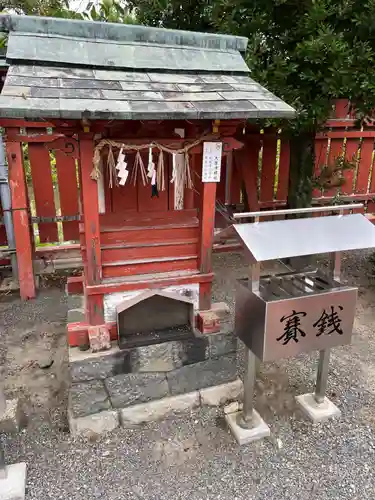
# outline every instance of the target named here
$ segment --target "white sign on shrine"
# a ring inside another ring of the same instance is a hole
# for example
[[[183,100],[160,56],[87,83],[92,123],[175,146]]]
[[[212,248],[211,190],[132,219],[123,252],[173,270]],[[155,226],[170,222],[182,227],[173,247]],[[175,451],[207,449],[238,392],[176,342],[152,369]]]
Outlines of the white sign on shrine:
[[[221,167],[222,151],[222,142],[204,142],[203,147],[203,154],[202,177],[202,182],[220,182]]]

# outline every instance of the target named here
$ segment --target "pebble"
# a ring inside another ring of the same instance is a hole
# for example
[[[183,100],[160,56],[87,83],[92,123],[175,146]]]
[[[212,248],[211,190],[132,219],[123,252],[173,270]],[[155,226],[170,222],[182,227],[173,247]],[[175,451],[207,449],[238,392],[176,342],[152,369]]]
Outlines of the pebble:
[[[178,416],[134,430],[119,429],[92,442],[72,438],[68,433],[57,430],[64,418],[65,401],[60,401],[50,411],[47,419],[38,413],[32,414],[26,432],[4,438],[7,464],[23,460],[27,463],[27,500],[83,499],[92,500],[237,500],[374,500],[375,460],[375,346],[371,314],[360,314],[358,318],[358,336],[352,346],[334,349],[328,383],[329,391],[336,393],[335,402],[342,412],[342,418],[314,426],[304,419],[295,406],[284,408],[285,397],[291,402],[295,395],[311,390],[316,371],[316,356],[312,354],[261,367],[262,390],[267,396],[260,400],[258,390],[255,406],[271,428],[271,438],[242,447],[238,446],[222,424],[223,412],[206,408],[196,411],[193,418],[188,414]],[[216,267],[227,274],[217,277],[214,291],[217,301],[227,301],[233,311],[234,278],[246,275],[247,267],[241,257],[235,254],[213,256]],[[17,301],[12,306],[0,304],[0,314],[9,328],[21,321],[44,321],[49,312],[40,297],[34,302],[35,311]],[[360,269],[360,283],[368,286],[368,253],[357,252],[345,260],[345,269]],[[2,335],[0,327],[0,365],[5,359],[4,347],[11,336]],[[374,293],[369,288],[362,296],[360,305],[367,309],[367,300],[375,301]],[[239,373],[244,368],[241,349],[238,358]],[[277,384],[281,387],[273,395],[271,390]],[[54,314],[61,313],[62,305]],[[171,453],[170,443],[175,444]]]

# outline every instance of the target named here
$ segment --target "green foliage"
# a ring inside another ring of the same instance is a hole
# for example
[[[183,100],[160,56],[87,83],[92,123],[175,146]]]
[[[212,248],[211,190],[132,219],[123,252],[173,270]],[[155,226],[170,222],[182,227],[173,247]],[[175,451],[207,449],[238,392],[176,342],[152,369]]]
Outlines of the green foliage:
[[[254,78],[299,110],[299,118],[291,123],[291,133],[314,131],[329,117],[333,98],[351,98],[364,114],[375,105],[375,24],[372,19],[375,8],[375,0],[364,1],[356,0],[245,0],[190,0],[181,3],[174,0],[130,0],[129,5],[136,13],[140,22],[149,25],[198,31],[216,31],[245,36],[250,39],[246,58]]]
[[[216,26],[226,31],[249,37],[249,47],[247,61],[255,78],[299,110],[299,117],[292,124],[295,131],[316,130],[329,116],[332,100],[338,98],[352,98],[363,112],[375,106],[374,70],[373,65],[375,48],[372,18],[375,4],[373,0],[367,3],[356,0],[291,0],[264,1],[248,0],[240,0],[229,11],[230,3],[226,0],[219,0],[215,9]]]
[[[151,26],[164,27],[174,29],[178,29],[207,32],[214,31],[216,27],[213,21],[212,13],[215,2],[211,0],[187,0],[183,2],[176,0],[131,0],[127,3],[137,17],[139,23]]]
[[[313,178],[314,166],[314,137],[316,132],[326,121],[332,111],[332,101],[339,98],[349,98],[359,113],[359,118],[365,117],[375,106],[375,0],[235,0],[213,0],[178,3],[174,0],[129,0],[142,23],[169,28],[186,29],[223,32],[247,37],[249,41],[246,59],[254,78],[298,110],[298,118],[289,122],[272,124],[282,127],[284,133],[289,131],[291,138],[291,155],[289,204],[293,207],[310,205],[313,186],[318,180]],[[340,182],[339,166],[335,164],[323,169],[321,183]]]
[[[129,24],[135,24],[135,18],[131,14],[125,2],[124,1],[108,0],[102,0],[98,7],[96,7],[90,2],[83,13],[83,18],[94,21],[109,22]]]
[[[69,6],[68,0],[0,0],[0,12],[11,12],[19,14],[35,15],[48,16],[53,16],[61,10],[65,9],[68,10]]]
[[[344,175],[346,171],[355,170],[356,168],[356,160],[355,155],[351,161],[346,159],[344,154],[337,156],[331,164],[324,164],[321,168],[319,175],[314,176],[312,183],[313,187],[324,191],[332,188],[339,187],[343,186],[345,183],[345,179]]]
[[[92,1],[88,1],[82,13],[70,9],[69,0],[0,0],[0,12],[11,12],[19,14],[48,16],[52,17],[76,19],[85,19],[94,21],[109,22],[114,22],[131,24],[135,22],[135,18],[131,14],[124,0],[102,0],[100,4],[96,7]],[[1,47],[1,39],[0,41],[0,49]]]

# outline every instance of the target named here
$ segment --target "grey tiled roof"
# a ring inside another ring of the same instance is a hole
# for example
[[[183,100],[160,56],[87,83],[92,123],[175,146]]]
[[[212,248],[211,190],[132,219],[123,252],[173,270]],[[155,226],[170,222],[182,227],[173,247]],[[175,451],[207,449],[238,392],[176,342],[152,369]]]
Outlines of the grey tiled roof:
[[[0,116],[7,117],[78,119],[82,117],[104,119],[204,119],[290,117],[294,116],[294,110],[250,78],[248,69],[238,49],[246,47],[243,38],[155,29],[151,28],[111,25],[104,23],[89,23],[47,19],[43,25],[39,17],[10,23],[9,16],[0,17],[0,23],[10,29],[6,62],[11,63],[0,99]],[[72,37],[61,35],[63,24]],[[91,36],[103,36],[105,29],[109,34],[108,39],[96,38]],[[29,33],[18,31],[27,28]]]

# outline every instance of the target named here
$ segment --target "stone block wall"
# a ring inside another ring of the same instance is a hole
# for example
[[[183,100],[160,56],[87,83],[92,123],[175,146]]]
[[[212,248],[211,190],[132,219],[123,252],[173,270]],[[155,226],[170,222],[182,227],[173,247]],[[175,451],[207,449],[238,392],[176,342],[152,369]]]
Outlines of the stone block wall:
[[[77,348],[70,348],[69,357],[71,378],[72,382],[69,395],[69,415],[71,419],[85,417],[102,412],[113,412],[134,405],[172,396],[184,394],[235,380],[237,376],[236,361],[237,340],[231,331],[223,329],[220,333],[203,336],[197,334],[186,340],[168,342],[124,350],[120,350],[115,343],[110,351],[93,354],[81,351]]]

